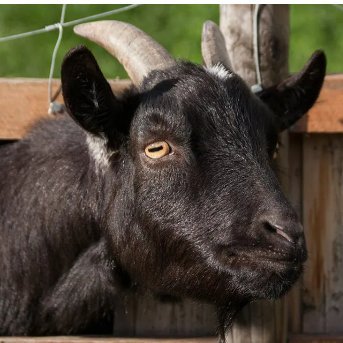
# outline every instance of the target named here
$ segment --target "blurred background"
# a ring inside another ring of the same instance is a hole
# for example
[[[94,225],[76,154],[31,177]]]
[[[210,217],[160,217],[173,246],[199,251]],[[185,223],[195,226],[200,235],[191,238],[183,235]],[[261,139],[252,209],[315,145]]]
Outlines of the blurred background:
[[[103,19],[115,19],[130,22],[149,34],[162,44],[177,58],[188,59],[194,62],[201,63],[200,47],[200,36],[203,22],[209,19],[219,23],[219,5],[142,5],[129,11],[109,16]],[[328,57],[328,73],[343,72],[342,54],[343,50],[343,7],[339,5],[291,5],[290,24],[291,31],[290,40],[290,71],[295,72],[301,68],[315,49],[324,49]],[[35,77],[48,78],[52,52],[58,35],[58,30],[31,37],[0,43],[0,77]],[[0,37],[41,28],[59,21],[62,5],[0,5]],[[72,47],[79,44],[86,44],[94,53],[106,77],[111,78],[119,77],[123,78],[127,77],[121,66],[117,63],[103,50],[94,44],[74,35],[71,27],[64,29],[63,39],[56,59],[55,77],[59,77],[59,67],[65,53]],[[124,5],[77,5],[67,5],[65,22],[121,7]]]

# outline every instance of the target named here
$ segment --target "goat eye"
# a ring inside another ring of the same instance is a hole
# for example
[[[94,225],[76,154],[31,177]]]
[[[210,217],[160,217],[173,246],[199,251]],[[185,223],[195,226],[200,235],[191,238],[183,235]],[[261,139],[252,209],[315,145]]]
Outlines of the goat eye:
[[[148,145],[145,149],[145,153],[149,158],[156,159],[161,158],[171,153],[171,148],[167,142],[165,141],[159,141]]]

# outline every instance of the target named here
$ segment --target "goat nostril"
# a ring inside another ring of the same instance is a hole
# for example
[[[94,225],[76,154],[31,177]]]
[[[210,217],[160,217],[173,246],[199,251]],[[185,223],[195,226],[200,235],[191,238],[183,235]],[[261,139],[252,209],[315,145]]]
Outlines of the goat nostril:
[[[286,233],[281,229],[278,229],[277,227],[276,232],[277,234],[282,236],[283,237],[291,243],[294,243],[293,239]]]
[[[269,231],[273,233],[281,236],[291,243],[294,243],[293,239],[281,228],[278,226],[274,224],[272,224],[268,222],[267,221],[264,225],[265,228]]]

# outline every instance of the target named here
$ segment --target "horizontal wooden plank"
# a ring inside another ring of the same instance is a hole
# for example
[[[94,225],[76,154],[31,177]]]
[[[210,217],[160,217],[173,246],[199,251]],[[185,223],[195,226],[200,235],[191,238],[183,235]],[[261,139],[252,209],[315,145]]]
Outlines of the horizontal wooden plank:
[[[56,336],[54,337],[0,337],[0,343],[215,343],[219,340],[215,337],[197,338],[125,338],[103,337],[93,337],[91,336],[87,337],[65,336]]]
[[[21,78],[15,79],[0,78],[0,139],[20,139],[34,123],[40,119],[48,116],[47,83],[47,79],[25,79]],[[324,86],[318,101],[308,114],[306,115],[292,127],[291,131],[297,133],[336,133],[343,132],[343,74],[326,76]],[[113,92],[121,92],[130,85],[130,81],[126,80],[110,81]],[[59,84],[59,80],[54,80],[53,85],[54,89],[58,88]],[[61,96],[57,100],[62,102]]]
[[[46,79],[22,79],[24,78],[12,79],[0,78],[0,139],[8,140],[21,138],[34,123],[40,119],[48,116],[48,83]],[[121,92],[131,84],[128,80],[117,80],[110,82],[114,92]],[[60,81],[54,79],[53,84],[53,90],[59,89]],[[56,101],[63,102],[61,96]]]
[[[303,335],[292,335],[289,339],[289,343],[343,343],[343,335],[309,335],[305,334]]]
[[[343,133],[343,74],[338,74],[336,75],[332,75],[326,76],[324,84],[318,100],[313,108],[300,120],[292,127],[291,131],[298,133]]]

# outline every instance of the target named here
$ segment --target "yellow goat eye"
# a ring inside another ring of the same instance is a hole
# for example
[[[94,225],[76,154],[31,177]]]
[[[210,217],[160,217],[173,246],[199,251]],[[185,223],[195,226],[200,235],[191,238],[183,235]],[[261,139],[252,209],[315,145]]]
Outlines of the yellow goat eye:
[[[145,149],[145,153],[149,158],[156,159],[161,158],[167,155],[171,152],[171,149],[168,143],[164,141],[158,141],[148,145]]]

